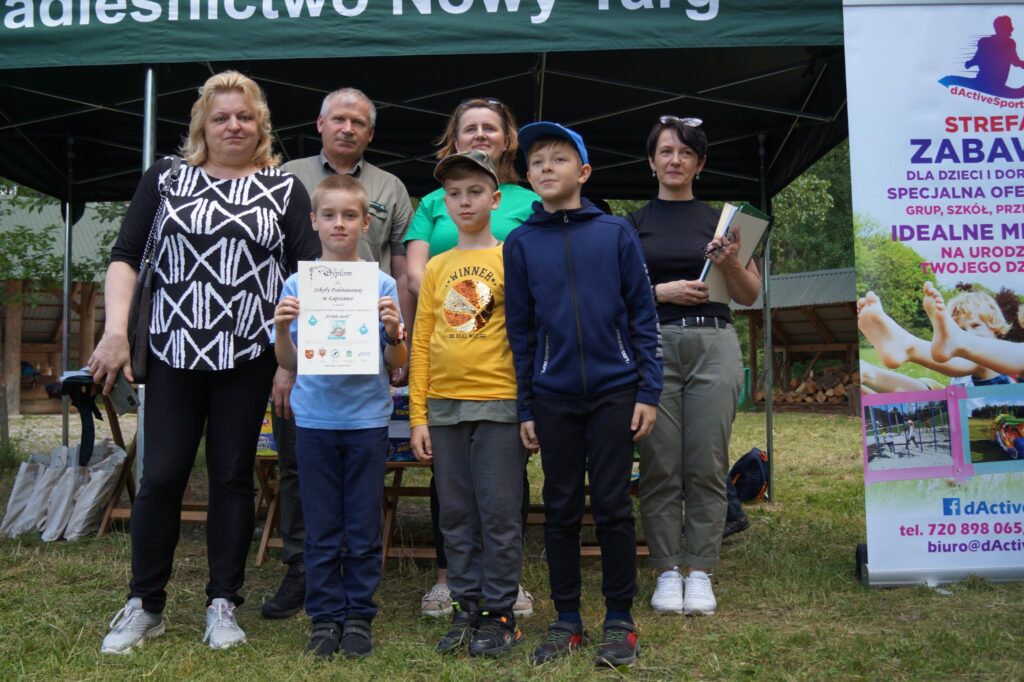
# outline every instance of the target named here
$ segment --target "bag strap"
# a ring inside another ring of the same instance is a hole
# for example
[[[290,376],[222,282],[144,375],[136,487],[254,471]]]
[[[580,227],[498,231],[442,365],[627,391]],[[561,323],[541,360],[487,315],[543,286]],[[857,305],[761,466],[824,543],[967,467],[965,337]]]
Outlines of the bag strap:
[[[167,199],[172,187],[176,182],[179,175],[183,159],[174,155],[169,173],[159,185],[160,203],[156,212],[150,228],[143,254],[143,262],[149,263],[152,259],[156,241],[156,235],[165,216]]]

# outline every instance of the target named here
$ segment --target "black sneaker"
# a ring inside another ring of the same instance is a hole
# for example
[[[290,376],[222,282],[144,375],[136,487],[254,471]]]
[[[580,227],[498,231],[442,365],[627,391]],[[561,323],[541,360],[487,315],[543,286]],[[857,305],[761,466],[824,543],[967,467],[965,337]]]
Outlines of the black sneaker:
[[[368,656],[372,653],[373,647],[370,621],[360,617],[352,616],[347,618],[344,626],[341,646],[347,658],[363,658]]]
[[[291,563],[275,595],[269,600],[262,604],[261,613],[263,617],[275,619],[286,618],[296,615],[303,607],[306,585],[304,568],[302,561]]]
[[[749,519],[745,515],[736,520],[726,521],[723,532],[723,538],[727,537],[731,535],[748,529],[750,525]]]
[[[521,640],[521,632],[517,626],[515,618],[511,611],[507,612],[485,612],[481,612],[479,629],[472,635],[469,647],[469,654],[475,656],[497,656],[508,652]]]
[[[456,608],[450,628],[446,634],[441,638],[436,646],[436,652],[444,654],[454,653],[462,649],[467,648],[479,624],[479,613],[474,611],[466,611]]]
[[[581,623],[574,623],[562,621],[557,621],[548,625],[548,632],[544,641],[534,649],[532,656],[532,663],[537,666],[565,656],[587,643],[587,634]]]
[[[595,663],[600,666],[629,666],[635,663],[640,650],[635,625],[629,622],[620,620],[612,620],[604,622],[604,634],[596,654]]]
[[[313,630],[306,648],[306,652],[323,659],[331,658],[339,649],[342,632],[342,628],[339,624],[332,622],[319,622],[313,624]]]

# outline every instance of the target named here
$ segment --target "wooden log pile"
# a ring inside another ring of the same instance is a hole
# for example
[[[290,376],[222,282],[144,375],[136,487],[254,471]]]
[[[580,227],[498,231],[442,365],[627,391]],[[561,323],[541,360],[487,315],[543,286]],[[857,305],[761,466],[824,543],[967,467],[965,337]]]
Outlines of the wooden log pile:
[[[775,387],[773,397],[775,404],[829,404],[836,405],[849,403],[851,393],[859,393],[860,377],[859,373],[842,366],[829,366],[817,372],[810,368],[801,378],[792,378],[787,385]],[[754,397],[757,402],[764,401],[764,391],[756,391]]]

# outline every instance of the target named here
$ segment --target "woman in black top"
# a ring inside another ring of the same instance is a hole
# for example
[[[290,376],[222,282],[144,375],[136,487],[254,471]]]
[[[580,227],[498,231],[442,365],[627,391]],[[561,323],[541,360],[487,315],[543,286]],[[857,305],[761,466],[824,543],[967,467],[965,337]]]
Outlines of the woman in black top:
[[[279,159],[271,150],[269,110],[259,85],[239,73],[228,71],[209,78],[192,108],[189,134],[180,151],[184,159],[174,179],[172,158],[162,159],[144,173],[114,246],[107,275],[105,332],[88,364],[95,378],[108,392],[119,371],[132,381],[126,328],[131,293],[150,230],[162,202],[167,202],[155,232],[155,273],[146,392],[144,473],[132,510],[132,573],[129,602],[114,619],[101,651],[120,654],[165,630],[162,615],[180,523],[181,502],[204,427],[206,436],[205,456],[209,479],[209,510],[206,524],[209,568],[205,638],[213,648],[227,648],[246,639],[234,616],[244,578],[244,565],[254,526],[253,475],[255,448],[277,362],[270,344],[275,306],[284,280],[300,260],[316,258],[320,245],[311,226],[308,193],[294,176],[276,170]],[[160,193],[161,183],[169,183],[166,199]]]
[[[699,119],[662,116],[647,138],[647,153],[650,167],[659,184],[658,197],[630,216],[638,231],[655,294],[663,340],[665,376],[658,416],[651,436],[640,442],[641,518],[649,547],[651,565],[661,571],[651,605],[656,611],[692,614],[714,614],[716,603],[708,573],[718,562],[727,507],[726,480],[729,462],[728,446],[742,375],[742,358],[727,303],[710,301],[707,285],[698,279],[706,258],[724,273],[730,298],[747,305],[757,299],[761,279],[753,262],[745,267],[738,261],[739,233],[734,242],[714,236],[720,213],[694,198],[693,184],[707,162],[707,140]],[[681,510],[685,490],[685,528]],[[679,567],[687,568],[685,579]]]

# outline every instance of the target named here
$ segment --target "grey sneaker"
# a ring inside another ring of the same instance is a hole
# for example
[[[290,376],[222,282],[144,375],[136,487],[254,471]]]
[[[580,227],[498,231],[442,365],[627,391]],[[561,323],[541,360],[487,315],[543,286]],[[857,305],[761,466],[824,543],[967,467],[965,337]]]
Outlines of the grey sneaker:
[[[101,648],[101,653],[108,654],[127,654],[134,648],[142,645],[146,639],[158,636],[164,633],[166,628],[162,615],[148,612],[143,609],[141,598],[131,598],[127,603],[115,616],[109,624],[110,630],[104,639]]]
[[[224,649],[246,642],[245,632],[239,626],[235,618],[235,605],[226,599],[222,598],[215,598],[207,609],[206,616],[206,629],[203,640],[208,643],[212,649]]]
[[[444,617],[451,614],[453,610],[450,591],[447,584],[443,583],[437,583],[421,598],[421,613],[423,616],[439,618]]]
[[[517,597],[513,607],[513,613],[517,618],[528,617],[534,614],[534,599],[531,594],[520,585]]]

